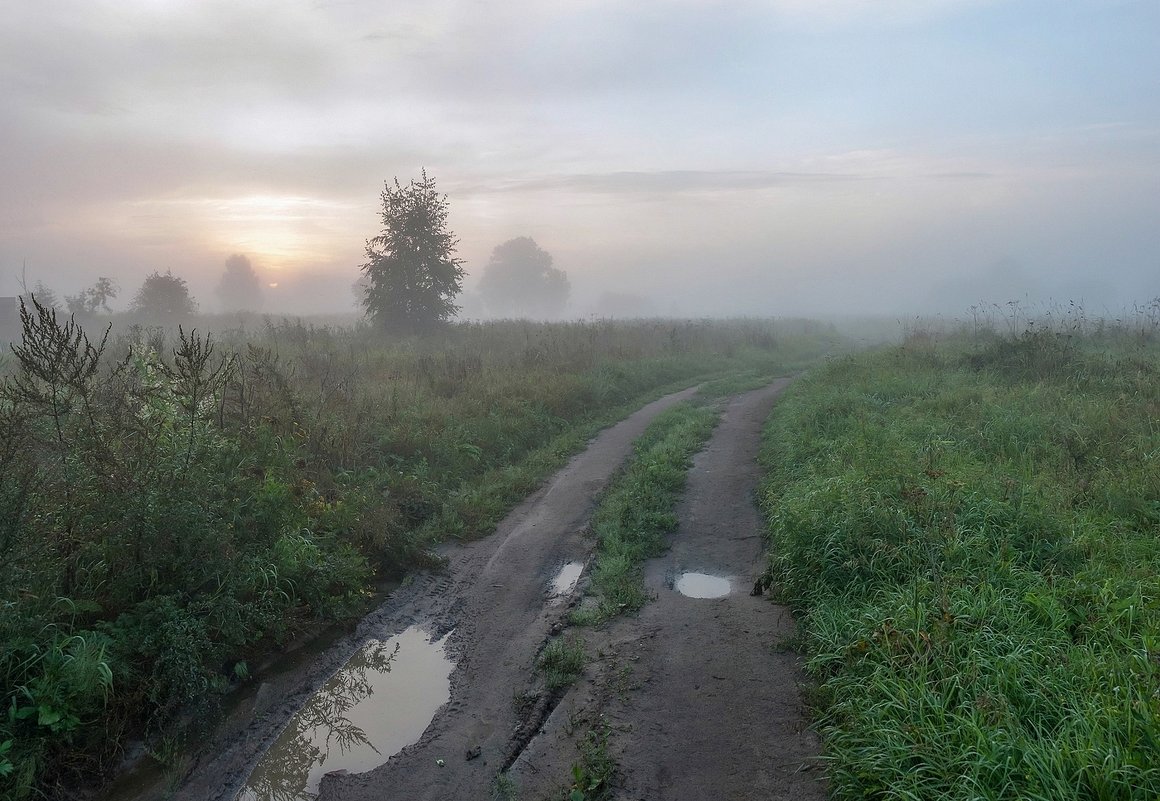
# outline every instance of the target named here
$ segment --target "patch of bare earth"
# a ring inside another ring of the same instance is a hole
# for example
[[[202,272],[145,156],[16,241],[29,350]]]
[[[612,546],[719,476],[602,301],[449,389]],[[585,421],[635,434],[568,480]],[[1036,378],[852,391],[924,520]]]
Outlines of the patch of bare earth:
[[[607,731],[607,750],[618,764],[614,797],[647,801],[715,801],[753,799],[823,799],[826,792],[817,761],[820,746],[809,728],[800,693],[800,659],[782,645],[794,632],[790,613],[764,596],[751,596],[755,579],[764,569],[760,520],[753,501],[761,427],[786,380],[766,388],[737,397],[728,405],[708,447],[695,458],[679,513],[680,525],[668,554],[646,565],[646,584],[657,597],[638,616],[617,620],[604,629],[586,633],[588,652],[596,657],[584,677],[555,708],[540,732],[520,754],[510,771],[523,799],[557,798],[579,756],[578,742],[592,729]],[[686,571],[729,579],[731,591],[721,598],[688,598],[674,588]]]

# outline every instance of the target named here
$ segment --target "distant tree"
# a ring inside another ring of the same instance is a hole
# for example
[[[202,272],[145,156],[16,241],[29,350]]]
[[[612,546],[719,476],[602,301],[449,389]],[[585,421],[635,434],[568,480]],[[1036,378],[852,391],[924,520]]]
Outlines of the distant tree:
[[[253,311],[260,308],[263,300],[261,282],[247,256],[240,254],[235,254],[226,259],[224,272],[216,291],[223,308],[228,311]]]
[[[462,261],[455,256],[457,241],[447,227],[448,207],[446,196],[436,193],[434,180],[423,170],[421,179],[402,187],[396,177],[393,184],[387,183],[381,195],[382,233],[366,242],[366,262],[360,266],[368,282],[362,305],[375,325],[385,330],[410,332],[432,327],[450,319],[459,308],[452,302],[461,289],[463,273]]]
[[[108,301],[116,298],[119,288],[113,280],[107,277],[100,277],[94,285],[81,291],[77,295],[69,296],[65,298],[69,313],[81,317],[94,315],[97,311],[111,312]]]
[[[31,299],[35,298],[36,302],[46,309],[51,310],[60,308],[60,302],[55,292],[41,281],[37,281],[30,291],[22,285],[23,291],[20,297],[28,306],[32,306]]]
[[[168,318],[181,318],[191,316],[197,312],[197,304],[190,295],[186,281],[168,272],[163,275],[156,271],[148,276],[134,298],[131,309],[136,314],[153,319]]]
[[[481,278],[479,289],[491,313],[500,316],[529,316],[539,318],[559,316],[566,304],[571,289],[565,272],[554,268],[552,256],[541,248],[530,237],[518,237],[498,245],[494,250]]]

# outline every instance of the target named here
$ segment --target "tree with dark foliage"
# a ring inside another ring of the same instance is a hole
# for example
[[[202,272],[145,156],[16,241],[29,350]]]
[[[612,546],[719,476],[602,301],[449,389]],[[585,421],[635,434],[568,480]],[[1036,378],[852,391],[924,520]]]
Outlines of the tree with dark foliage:
[[[155,320],[166,319],[179,319],[189,317],[196,313],[197,305],[190,294],[185,280],[174,275],[170,271],[163,275],[156,271],[148,276],[134,298],[131,311],[139,316]]]
[[[107,301],[116,298],[119,288],[113,280],[107,277],[100,277],[94,285],[85,289],[73,296],[66,296],[67,307],[70,314],[82,317],[91,316],[102,310],[107,314],[112,312]]]
[[[369,282],[362,303],[368,315],[380,329],[408,333],[431,328],[449,320],[459,310],[452,300],[460,292],[463,274],[462,261],[455,256],[457,241],[447,227],[448,207],[446,196],[436,193],[434,180],[424,170],[420,181],[413,180],[405,187],[396,179],[386,185],[381,195],[382,233],[366,242],[366,262],[360,266]]]

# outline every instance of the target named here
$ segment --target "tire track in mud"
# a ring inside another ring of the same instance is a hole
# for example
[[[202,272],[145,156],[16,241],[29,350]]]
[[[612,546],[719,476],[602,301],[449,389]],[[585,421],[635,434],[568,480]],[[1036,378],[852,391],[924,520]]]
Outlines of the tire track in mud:
[[[589,635],[588,652],[600,655],[589,667],[586,678],[571,689],[509,772],[524,799],[544,799],[569,781],[571,765],[579,760],[578,742],[592,729],[608,732],[607,751],[617,764],[615,797],[640,801],[731,801],[783,799],[824,799],[826,790],[816,763],[819,747],[800,696],[800,658],[780,645],[794,632],[790,610],[749,593],[765,566],[760,518],[752,497],[759,473],[757,461],[761,429],[778,395],[790,381],[784,378],[768,387],[735,397],[728,405],[706,448],[695,457],[678,514],[680,522],[667,553],[645,565],[645,584],[656,598],[635,617],[623,618]],[[685,598],[673,586],[686,570],[730,579],[730,594],[719,598]]]
[[[512,743],[520,734],[521,721],[515,698],[537,693],[537,683],[529,668],[543,643],[568,610],[566,603],[550,603],[546,587],[556,569],[569,560],[586,558],[593,544],[584,534],[596,497],[631,452],[632,444],[659,413],[696,393],[695,387],[658,399],[598,435],[585,449],[512,512],[490,537],[463,545],[449,544],[440,549],[449,561],[444,573],[418,575],[360,623],[355,633],[319,657],[309,669],[291,677],[284,677],[258,696],[281,699],[253,709],[253,721],[229,736],[215,756],[197,765],[172,797],[180,801],[228,801],[238,794],[254,766],[300,707],[369,639],[385,640],[417,622],[438,636],[451,631],[448,650],[456,664],[452,674],[450,699],[438,712],[417,743],[407,747],[379,767],[361,774],[329,774],[322,779],[321,800],[486,798],[495,774],[512,758]],[[465,757],[476,748],[479,756]]]

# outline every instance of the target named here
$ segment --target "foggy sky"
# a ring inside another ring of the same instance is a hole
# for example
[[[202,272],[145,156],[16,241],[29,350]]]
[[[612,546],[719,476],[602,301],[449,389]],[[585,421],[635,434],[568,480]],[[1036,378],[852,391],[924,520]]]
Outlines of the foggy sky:
[[[1077,300],[1098,312],[1160,297],[1160,8],[1154,0],[739,0],[500,0],[264,0],[52,0],[8,4],[0,31],[0,294],[15,294],[20,270],[66,295],[107,274],[122,284],[121,308],[149,271],[170,269],[187,278],[203,309],[214,310],[213,290],[230,253],[246,253],[268,283],[267,310],[328,312],[348,307],[365,239],[377,233],[378,192],[395,175],[405,182],[426,167],[446,194],[472,287],[495,244],[531,235],[570,277],[577,316],[603,291],[641,294],[664,314],[962,313],[975,302]]]

